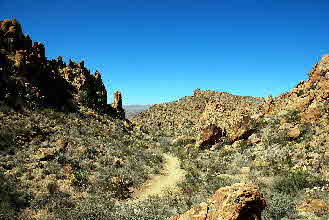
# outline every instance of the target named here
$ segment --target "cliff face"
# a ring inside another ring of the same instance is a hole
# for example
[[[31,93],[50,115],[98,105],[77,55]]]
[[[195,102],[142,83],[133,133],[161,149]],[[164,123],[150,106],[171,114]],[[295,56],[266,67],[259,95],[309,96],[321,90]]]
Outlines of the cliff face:
[[[0,83],[0,101],[4,102],[17,109],[32,109],[40,107],[54,107],[60,110],[71,111],[75,111],[84,108],[88,108],[95,112],[112,114],[124,119],[124,112],[121,106],[117,106],[113,107],[107,104],[107,92],[102,80],[100,73],[97,71],[92,75],[89,70],[85,68],[83,60],[77,63],[70,60],[68,64],[64,63],[59,55],[58,59],[50,60],[46,59],[46,51],[44,45],[38,42],[33,43],[29,36],[23,34],[21,26],[16,19],[10,20],[5,20],[0,22],[0,67],[1,74]],[[121,114],[116,115],[117,111]]]

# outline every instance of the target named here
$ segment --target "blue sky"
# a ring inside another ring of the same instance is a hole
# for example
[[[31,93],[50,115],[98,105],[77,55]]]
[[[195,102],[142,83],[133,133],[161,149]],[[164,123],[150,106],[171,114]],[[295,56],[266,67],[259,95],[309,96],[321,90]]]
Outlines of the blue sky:
[[[101,72],[108,94],[108,102],[112,103],[113,91],[118,90],[122,91],[124,104],[151,104],[169,102],[185,96],[192,95],[193,90],[197,88],[228,92],[238,95],[265,96],[271,94],[275,96],[290,89],[300,81],[307,79],[307,74],[322,55],[329,53],[329,1],[291,0],[201,0],[93,0],[79,1],[75,0],[55,1],[0,0],[0,19],[16,17],[23,26],[23,31],[31,36],[32,40],[46,44],[46,56],[51,59],[61,55],[66,62],[70,58],[76,61],[85,60],[86,65],[93,73],[96,69]]]

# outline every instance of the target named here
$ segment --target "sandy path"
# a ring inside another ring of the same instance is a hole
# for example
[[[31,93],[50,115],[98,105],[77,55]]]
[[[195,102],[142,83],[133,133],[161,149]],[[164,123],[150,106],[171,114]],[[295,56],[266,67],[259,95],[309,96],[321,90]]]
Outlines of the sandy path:
[[[161,195],[165,189],[175,190],[176,188],[177,183],[183,179],[186,171],[180,168],[180,162],[178,158],[168,154],[163,154],[164,157],[166,162],[165,163],[164,170],[163,168],[162,174],[154,176],[149,180],[145,182],[145,184],[139,189],[135,191],[132,195],[132,199],[135,200],[143,200],[152,195]]]

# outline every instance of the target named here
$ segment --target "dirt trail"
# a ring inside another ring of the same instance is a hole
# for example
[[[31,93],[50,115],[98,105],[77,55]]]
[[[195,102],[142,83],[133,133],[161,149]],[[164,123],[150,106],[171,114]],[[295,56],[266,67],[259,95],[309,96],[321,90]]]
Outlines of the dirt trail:
[[[143,200],[150,196],[155,195],[161,195],[165,189],[175,190],[176,188],[177,183],[183,179],[185,175],[185,171],[184,170],[180,168],[180,162],[178,158],[168,154],[163,154],[163,155],[165,159],[165,165],[160,175],[153,176],[150,180],[146,181],[146,183],[139,189],[133,193],[132,198],[134,200]]]

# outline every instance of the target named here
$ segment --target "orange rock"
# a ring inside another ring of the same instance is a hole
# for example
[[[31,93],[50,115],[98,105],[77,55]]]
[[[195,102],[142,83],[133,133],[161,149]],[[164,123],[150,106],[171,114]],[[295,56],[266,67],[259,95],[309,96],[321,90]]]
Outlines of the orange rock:
[[[222,129],[212,124],[203,129],[200,134],[201,140],[197,142],[197,144],[200,148],[204,148],[207,146],[211,147],[210,146],[218,142],[223,135],[223,133]]]
[[[309,109],[305,112],[301,114],[301,120],[304,121],[315,121],[321,117],[321,111],[320,109],[316,107],[317,108],[311,108]]]
[[[314,200],[307,200],[302,203],[297,209],[303,212],[314,213],[318,214],[319,215],[325,215],[329,213],[329,205],[325,202],[321,200],[317,199],[312,199]]]
[[[300,129],[298,127],[294,127],[294,128],[289,129],[288,134],[287,133],[288,137],[289,137],[294,139],[299,137],[301,133]]]
[[[185,213],[181,215],[172,217],[167,220],[238,220],[245,219],[243,220],[254,219],[261,219],[261,212],[266,208],[266,202],[262,194],[258,192],[255,186],[238,183],[231,186],[221,188],[211,197],[206,201],[191,209]]]
[[[114,98],[113,105],[112,103],[113,108],[118,109],[118,108],[122,108],[122,96],[120,91],[115,91],[114,94]]]

